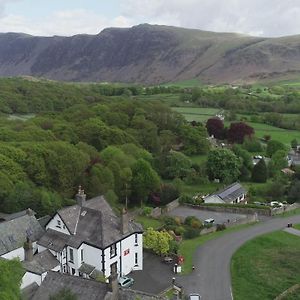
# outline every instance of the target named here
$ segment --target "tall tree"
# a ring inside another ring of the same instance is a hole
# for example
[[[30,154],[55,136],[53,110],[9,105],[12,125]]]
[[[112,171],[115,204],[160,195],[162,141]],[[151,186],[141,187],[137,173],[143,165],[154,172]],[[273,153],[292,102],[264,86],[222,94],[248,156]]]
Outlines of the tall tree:
[[[242,144],[244,140],[245,137],[248,136],[250,137],[254,135],[254,129],[250,126],[243,122],[237,122],[235,123],[231,123],[230,127],[228,130],[227,134],[229,142],[234,143],[238,143]]]
[[[213,135],[215,138],[219,139],[223,139],[224,137],[224,125],[223,121],[219,118],[215,117],[216,118],[209,118],[206,123],[206,126],[209,136]]]
[[[233,152],[227,149],[215,149],[209,153],[207,163],[207,169],[208,175],[211,180],[215,179],[219,179],[221,181],[226,183],[230,183],[236,180],[240,174],[241,161]]]
[[[274,154],[279,150],[286,150],[286,146],[282,143],[276,140],[270,140],[267,145],[266,153],[270,158]]]
[[[253,167],[252,174],[252,181],[259,183],[263,183],[267,181],[268,176],[268,172],[266,164],[264,159],[262,159]]]
[[[132,188],[133,192],[138,199],[140,199],[141,203],[145,200],[150,193],[155,191],[159,188],[160,180],[159,176],[158,175],[148,162],[143,159],[138,159],[132,168]]]

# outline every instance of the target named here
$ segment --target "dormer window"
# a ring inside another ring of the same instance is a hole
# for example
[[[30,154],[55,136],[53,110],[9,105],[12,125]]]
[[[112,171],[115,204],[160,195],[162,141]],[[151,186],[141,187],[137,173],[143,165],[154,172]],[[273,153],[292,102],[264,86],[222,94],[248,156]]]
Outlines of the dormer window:
[[[59,220],[57,220],[57,224],[56,227],[61,228],[61,221]]]

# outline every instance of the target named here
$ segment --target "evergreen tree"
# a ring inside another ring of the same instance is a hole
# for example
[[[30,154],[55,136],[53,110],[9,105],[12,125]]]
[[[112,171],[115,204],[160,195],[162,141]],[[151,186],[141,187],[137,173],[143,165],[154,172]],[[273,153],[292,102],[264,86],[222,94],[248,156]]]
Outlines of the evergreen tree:
[[[268,176],[267,167],[265,162],[264,159],[261,159],[254,167],[252,171],[252,181],[259,183],[263,183],[267,181]]]

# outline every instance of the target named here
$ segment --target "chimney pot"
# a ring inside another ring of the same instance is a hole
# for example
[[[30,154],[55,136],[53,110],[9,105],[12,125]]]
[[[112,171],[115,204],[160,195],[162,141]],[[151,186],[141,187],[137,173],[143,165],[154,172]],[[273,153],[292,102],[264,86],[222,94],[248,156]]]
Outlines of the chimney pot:
[[[84,204],[86,201],[86,195],[84,191],[81,186],[82,185],[79,185],[78,192],[76,195],[76,200],[78,205],[80,206],[84,206]]]

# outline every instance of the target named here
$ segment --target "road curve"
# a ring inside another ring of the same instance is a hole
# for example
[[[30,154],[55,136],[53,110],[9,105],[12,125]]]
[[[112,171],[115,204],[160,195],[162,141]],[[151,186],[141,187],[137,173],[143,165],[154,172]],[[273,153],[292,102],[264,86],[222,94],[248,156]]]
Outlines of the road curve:
[[[260,235],[281,229],[287,226],[287,223],[300,223],[300,215],[283,218],[274,218],[242,230],[226,234],[216,239],[210,240],[202,246],[198,247],[195,254],[194,259],[195,270],[190,275],[184,276],[179,276],[175,279],[183,286],[186,293],[197,293],[201,294],[202,298],[201,300],[232,300],[231,287],[231,278],[230,269],[231,257],[238,249],[242,245],[249,240]],[[249,300],[252,298],[249,294]]]

